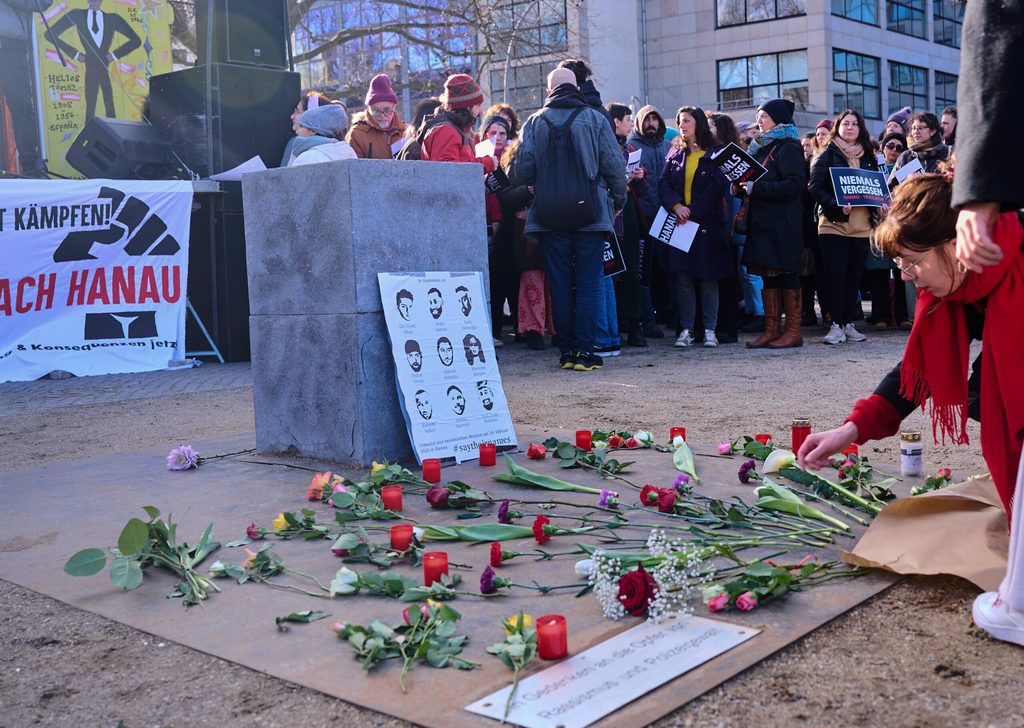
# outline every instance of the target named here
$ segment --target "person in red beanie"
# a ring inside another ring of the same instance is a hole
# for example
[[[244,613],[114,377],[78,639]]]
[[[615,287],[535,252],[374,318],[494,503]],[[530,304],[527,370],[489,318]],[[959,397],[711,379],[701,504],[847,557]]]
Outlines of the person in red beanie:
[[[825,149],[829,142],[829,138],[832,128],[832,120],[827,118],[819,121],[815,128],[814,133],[815,142],[814,145],[814,151],[817,153]]]
[[[404,141],[403,136],[407,127],[396,112],[398,98],[392,87],[390,78],[385,74],[378,74],[372,80],[365,98],[365,110],[354,117],[354,121],[346,140],[352,146],[359,158],[390,159],[394,157],[393,145],[400,141]]]
[[[1024,533],[1019,529],[1024,513],[1024,472],[1021,468],[1021,453],[1024,440],[1024,388],[1020,384],[1024,347],[1019,316],[1024,307],[1024,231],[1016,210],[998,214],[990,236],[1004,257],[997,263],[974,273],[957,264],[957,211],[952,207],[953,183],[946,175],[924,174],[910,177],[895,190],[891,210],[876,231],[876,245],[895,260],[904,280],[912,281],[918,290],[917,311],[902,362],[889,373],[871,396],[858,401],[843,426],[809,436],[798,451],[799,466],[820,469],[829,463],[829,457],[850,445],[895,435],[905,417],[928,402],[934,439],[950,437],[954,444],[969,444],[965,421],[979,419],[981,451],[1010,521],[1010,546],[1007,573],[998,592],[985,592],[974,601],[974,622],[996,638],[1024,645]],[[983,347],[972,368],[969,364],[971,339],[981,339]]]
[[[421,145],[421,159],[427,161],[466,162],[478,162],[483,166],[485,174],[491,174],[497,167],[497,160],[495,156],[476,157],[472,130],[483,106],[483,93],[472,77],[466,74],[454,74],[446,80],[441,98],[441,106],[437,113],[425,123],[420,137]]]

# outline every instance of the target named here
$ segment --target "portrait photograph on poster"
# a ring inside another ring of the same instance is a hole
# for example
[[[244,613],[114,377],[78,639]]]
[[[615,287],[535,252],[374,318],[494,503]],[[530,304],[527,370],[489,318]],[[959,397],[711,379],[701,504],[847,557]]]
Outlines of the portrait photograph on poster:
[[[482,276],[478,273],[427,272],[423,273],[378,273],[382,303],[394,360],[399,398],[416,458],[452,458],[460,462],[478,457],[480,443],[495,443],[499,451],[517,449],[517,443],[494,353]]]

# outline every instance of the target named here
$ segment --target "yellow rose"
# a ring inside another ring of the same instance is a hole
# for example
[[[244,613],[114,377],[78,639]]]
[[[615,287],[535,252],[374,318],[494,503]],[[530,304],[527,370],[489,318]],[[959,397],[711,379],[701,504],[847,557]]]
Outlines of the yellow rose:
[[[371,476],[383,470],[387,467],[387,463],[379,463],[375,461],[372,461],[371,468]]]
[[[504,623],[506,632],[509,635],[514,634],[518,628],[519,619],[519,615],[517,614],[506,619]],[[523,629],[527,629],[533,627],[533,619],[531,615],[523,613],[522,617]]]
[[[272,521],[272,525],[275,531],[283,531],[288,529],[289,527],[288,521],[285,518],[283,513],[280,513],[279,516]]]

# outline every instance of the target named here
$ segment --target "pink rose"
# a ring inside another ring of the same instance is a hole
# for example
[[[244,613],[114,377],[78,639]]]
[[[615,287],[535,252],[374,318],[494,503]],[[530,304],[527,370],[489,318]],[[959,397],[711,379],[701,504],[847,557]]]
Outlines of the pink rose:
[[[855,464],[851,459],[847,458],[840,465],[841,468],[846,469],[852,468]]]
[[[736,600],[736,607],[742,611],[750,611],[758,606],[758,600],[756,594],[749,591],[740,595]]]
[[[732,447],[730,442],[726,441],[722,441],[717,444],[717,448],[718,454],[723,455],[729,455],[732,451]]]
[[[625,440],[625,447],[628,449],[637,449],[641,447],[641,443],[635,437],[631,437]]]
[[[711,612],[718,612],[725,611],[729,605],[729,594],[723,593],[712,598],[707,604],[708,610]]]

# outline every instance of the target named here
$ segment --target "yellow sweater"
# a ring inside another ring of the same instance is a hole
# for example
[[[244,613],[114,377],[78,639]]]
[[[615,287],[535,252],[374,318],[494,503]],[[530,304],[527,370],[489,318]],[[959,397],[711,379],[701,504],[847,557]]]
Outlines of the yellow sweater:
[[[691,198],[692,186],[699,160],[705,155],[705,151],[690,153],[686,154],[685,163],[684,203],[688,206],[691,204]]]

